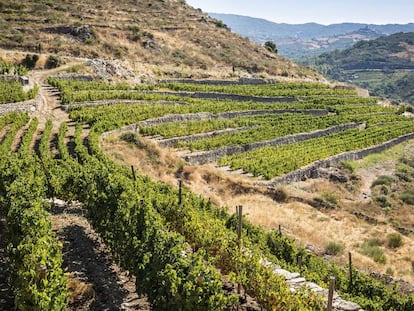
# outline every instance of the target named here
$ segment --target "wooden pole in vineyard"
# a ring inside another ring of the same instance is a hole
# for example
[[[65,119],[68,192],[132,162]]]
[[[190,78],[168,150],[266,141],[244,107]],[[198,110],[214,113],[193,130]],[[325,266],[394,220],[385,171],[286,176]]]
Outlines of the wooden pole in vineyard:
[[[242,221],[243,209],[241,205],[237,207],[236,207],[238,215],[238,226],[237,230],[239,246],[239,249],[241,249],[242,243]]]
[[[135,169],[133,165],[131,165],[131,169],[133,177],[134,182],[136,182],[136,176]]]
[[[348,292],[350,293],[352,290],[353,283],[353,279],[352,262],[352,255],[350,251],[349,253],[349,283]]]
[[[242,242],[242,221],[243,209],[241,205],[237,206],[236,207],[236,214],[238,217],[237,236],[238,234],[238,245],[240,254],[241,254]],[[237,290],[237,294],[240,295],[241,293],[241,285],[239,281],[238,283]]]
[[[182,203],[182,181],[180,178],[179,182],[179,186],[178,199],[179,202],[178,203],[180,206]]]
[[[335,286],[335,277],[330,277],[330,282],[328,298],[327,311],[332,311],[333,299],[334,292]]]

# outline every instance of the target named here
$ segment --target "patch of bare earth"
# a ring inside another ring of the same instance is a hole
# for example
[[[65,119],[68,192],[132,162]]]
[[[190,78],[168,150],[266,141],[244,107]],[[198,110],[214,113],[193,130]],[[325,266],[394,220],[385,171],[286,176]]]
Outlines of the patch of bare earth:
[[[370,195],[370,185],[378,176],[390,174],[396,166],[391,162],[358,171],[360,178],[356,185],[333,183],[326,179],[313,179],[288,185],[281,186],[288,198],[285,202],[277,202],[268,194],[267,190],[254,185],[251,177],[222,170],[210,164],[201,166],[188,166],[174,154],[173,149],[162,149],[152,145],[150,149],[157,151],[156,161],[147,159],[146,147],[139,149],[119,140],[117,134],[101,139],[101,148],[116,162],[129,166],[134,165],[138,171],[155,179],[176,186],[180,177],[183,181],[184,186],[195,193],[211,199],[213,203],[228,209],[231,214],[237,205],[242,205],[249,220],[253,223],[261,226],[267,230],[276,230],[280,224],[283,232],[293,238],[303,246],[307,246],[320,255],[326,256],[326,247],[329,242],[342,243],[345,247],[343,253],[331,259],[343,264],[347,264],[348,252],[353,253],[353,262],[359,269],[369,272],[385,273],[387,269],[392,271],[395,277],[401,277],[410,282],[414,282],[414,277],[411,265],[411,255],[414,251],[414,241],[411,236],[403,236],[403,246],[395,250],[385,247],[387,234],[398,232],[382,209],[371,204]],[[361,253],[361,242],[374,237],[379,239],[384,244],[382,248],[387,259],[387,264],[379,264]],[[326,193],[331,193],[339,199],[335,209],[316,208],[309,204],[315,198]],[[378,221],[375,225],[354,215],[355,210],[370,213]]]
[[[64,268],[70,273],[70,280],[68,286],[72,296],[68,307],[70,311],[105,310],[123,310],[127,311],[144,310],[151,310],[148,302],[145,297],[139,297],[136,292],[135,278],[126,271],[122,270],[114,261],[109,251],[99,236],[90,225],[84,215],[85,211],[79,205],[73,204],[69,205],[60,201],[53,204],[51,220],[53,228],[57,233],[57,238],[63,245]]]

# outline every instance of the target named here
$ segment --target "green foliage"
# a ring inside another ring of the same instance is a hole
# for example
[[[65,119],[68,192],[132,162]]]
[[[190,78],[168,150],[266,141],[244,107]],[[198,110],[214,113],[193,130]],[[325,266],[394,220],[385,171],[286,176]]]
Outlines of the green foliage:
[[[48,69],[56,68],[62,65],[63,63],[62,58],[60,56],[54,55],[50,55],[46,61],[45,67]]]
[[[364,241],[361,246],[361,253],[372,258],[375,262],[382,264],[385,264],[386,262],[387,261],[382,249],[380,248],[381,243],[378,239],[372,238],[374,239],[369,239]]]
[[[412,190],[406,190],[400,195],[400,199],[405,203],[410,205],[414,205],[414,191]]]
[[[278,54],[276,53],[278,53],[278,49],[276,48],[276,44],[272,41],[267,41],[264,43],[264,47],[271,52]]]
[[[8,238],[10,242],[7,249],[11,264],[12,280],[15,296],[15,305],[18,310],[65,310],[69,297],[66,284],[67,278],[62,269],[62,253],[53,233],[49,219],[49,215],[46,211],[47,205],[44,200],[45,191],[44,176],[41,172],[35,158],[31,157],[28,152],[28,143],[31,141],[35,126],[30,126],[28,131],[23,140],[22,151],[15,155],[1,161],[0,188],[4,197],[3,202],[7,216]]]
[[[35,98],[38,92],[38,87],[36,86],[28,92],[23,92],[23,87],[18,81],[13,79],[14,80],[0,80],[0,104],[24,101]]]
[[[122,140],[128,143],[136,146],[137,147],[141,148],[143,144],[142,143],[140,139],[138,134],[133,132],[129,132],[125,133],[120,136],[120,140]]]
[[[371,188],[377,186],[377,185],[381,185],[392,186],[390,185],[394,182],[394,178],[390,176],[382,175],[381,175],[371,184]]]
[[[344,247],[345,247],[343,243],[338,243],[334,241],[330,241],[326,246],[326,253],[330,255],[335,255],[335,256],[340,254],[343,253]]]
[[[387,245],[388,247],[393,249],[400,248],[403,244],[403,242],[401,234],[397,233],[392,233],[387,235]]]
[[[22,62],[22,65],[28,69],[34,69],[38,60],[39,60],[39,56],[36,54],[31,54],[33,55],[27,54],[25,58]]]
[[[391,207],[391,204],[387,196],[385,195],[381,195],[374,197],[374,200],[383,208]]]

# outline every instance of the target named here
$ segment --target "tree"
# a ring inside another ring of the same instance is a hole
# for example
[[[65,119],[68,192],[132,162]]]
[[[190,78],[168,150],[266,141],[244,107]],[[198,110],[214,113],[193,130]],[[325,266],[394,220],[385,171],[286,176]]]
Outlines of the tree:
[[[267,41],[264,43],[264,47],[271,52],[273,52],[277,54],[278,52],[278,50],[275,43],[272,41]]]

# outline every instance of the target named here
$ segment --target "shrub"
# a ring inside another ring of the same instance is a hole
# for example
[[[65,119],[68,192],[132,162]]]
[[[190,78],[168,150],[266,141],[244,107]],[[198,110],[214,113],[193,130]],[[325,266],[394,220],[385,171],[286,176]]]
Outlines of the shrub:
[[[219,20],[216,21],[216,26],[220,28],[227,28],[227,26],[226,23],[225,25],[223,21]]]
[[[277,201],[278,202],[286,202],[288,197],[288,194],[284,188],[280,187],[278,187],[272,192],[272,196],[273,200]]]
[[[342,168],[350,172],[351,173],[353,173],[355,170],[355,164],[351,163],[352,162],[343,161],[340,163]]]
[[[56,68],[62,65],[62,59],[58,56],[54,55],[50,55],[47,60],[45,66],[48,69]]]
[[[395,249],[401,247],[403,244],[402,236],[398,233],[392,233],[387,236],[387,246],[390,248]]]
[[[342,253],[344,249],[344,244],[340,243],[337,243],[333,241],[332,241],[328,243],[326,247],[326,253],[330,255],[337,255]]]
[[[278,50],[276,47],[276,44],[272,41],[267,41],[264,43],[264,47],[269,51],[277,54]]]
[[[378,185],[384,185],[391,186],[391,185],[394,180],[391,176],[381,175],[383,176],[379,176],[372,184],[371,187],[374,187]]]
[[[322,192],[319,197],[314,198],[314,201],[328,208],[335,208],[338,202],[338,198],[336,195],[336,194],[329,192]]]
[[[389,201],[387,196],[385,195],[381,195],[376,197],[375,196],[375,201],[383,208],[391,207],[391,203]]]
[[[36,54],[31,55],[27,54],[24,60],[22,61],[22,65],[29,69],[33,69],[34,68],[36,64],[39,59],[39,56]]]
[[[372,258],[375,262],[382,264],[386,264],[386,258],[384,254],[382,249],[380,247],[381,243],[378,239],[374,238],[364,241],[361,247],[361,253],[367,256]]]
[[[132,132],[129,132],[122,134],[120,137],[121,140],[126,142],[129,144],[135,145],[136,147],[141,148],[143,147],[143,145],[137,134]]]
[[[394,272],[392,268],[390,267],[389,266],[386,270],[386,274],[390,276],[393,276],[394,274]]]
[[[406,190],[400,195],[400,199],[405,203],[410,205],[414,205],[414,191],[412,190]]]

